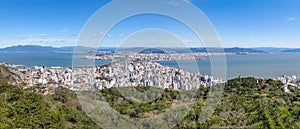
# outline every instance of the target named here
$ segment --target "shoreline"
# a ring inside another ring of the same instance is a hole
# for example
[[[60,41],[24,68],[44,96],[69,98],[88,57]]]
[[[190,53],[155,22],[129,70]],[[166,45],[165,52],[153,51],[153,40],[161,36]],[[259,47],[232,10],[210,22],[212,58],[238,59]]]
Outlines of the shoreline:
[[[11,72],[18,76],[21,81],[18,83],[23,84],[23,88],[28,88],[37,85],[41,85],[50,88],[52,87],[63,86],[69,87],[69,89],[76,90],[84,90],[99,89],[115,87],[134,86],[155,86],[169,89],[178,90],[187,90],[198,89],[202,87],[212,86],[221,83],[225,82],[221,79],[220,79],[198,73],[190,73],[186,71],[171,67],[161,65],[155,62],[137,62],[133,61],[133,62],[120,63],[116,63],[108,65],[84,67],[76,67],[72,69],[68,67],[40,67],[36,66],[32,68],[20,68],[19,66],[11,67],[12,65],[2,63],[0,64],[6,67],[13,68]]]
[[[211,76],[198,73],[192,73],[172,67],[164,66],[155,62],[143,62],[132,62],[120,64],[118,63],[108,65],[96,66],[90,66],[76,67],[73,69],[69,67],[40,67],[36,66],[32,68],[20,68],[20,66],[12,65],[6,63],[0,62],[0,66],[8,68],[9,72],[13,74],[16,81],[15,83],[21,85],[25,89],[38,85],[43,86],[49,89],[62,86],[74,91],[82,91],[111,88],[134,86],[150,86],[159,87],[163,89],[178,90],[193,90],[201,88],[210,87],[227,82],[230,79],[226,80],[215,78]],[[300,74],[298,75],[277,77],[277,79],[273,78],[271,80],[278,80],[285,84],[283,87],[284,92],[290,93],[289,86],[300,88]],[[260,79],[266,80],[269,78],[261,78]],[[243,78],[241,75],[239,78]],[[258,78],[253,76],[252,76],[254,78]]]
[[[238,55],[226,55],[227,73],[227,78],[229,79],[237,77],[239,75],[248,76],[252,76],[264,78],[277,78],[283,74],[291,76],[299,74],[298,66],[300,65],[300,61],[295,59],[300,58],[300,56],[298,53],[271,53],[267,54],[260,54]],[[9,64],[13,64],[18,66],[22,66],[27,68],[31,68],[35,66],[56,67],[72,67],[72,58],[73,54],[4,54],[0,55],[0,61],[3,61]],[[207,57],[207,60],[203,60],[195,61],[198,65],[199,70],[205,74],[211,74],[211,66],[210,62]],[[190,73],[196,71],[189,67],[194,62],[183,60],[179,60],[178,64],[180,63],[184,65]],[[170,61],[156,61],[159,63],[166,66],[176,67],[178,68],[176,61],[168,60]],[[78,59],[83,62],[76,66],[86,66],[86,64],[93,66],[93,60],[88,60]],[[96,65],[106,64],[110,61],[95,60]],[[80,55],[77,57],[80,58]]]

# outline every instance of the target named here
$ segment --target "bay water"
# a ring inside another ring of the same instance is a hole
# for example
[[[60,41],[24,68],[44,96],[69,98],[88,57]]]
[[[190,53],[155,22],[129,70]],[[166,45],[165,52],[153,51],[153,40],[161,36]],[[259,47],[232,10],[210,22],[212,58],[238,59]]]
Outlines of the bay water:
[[[227,75],[227,79],[238,77],[239,75],[246,76],[257,77],[272,78],[276,78],[283,75],[296,75],[300,74],[300,53],[264,53],[262,54],[236,55],[226,55]],[[50,67],[55,66],[68,67],[72,66],[73,53],[0,53],[0,62],[5,62],[9,64],[22,65],[27,66],[25,67],[42,66]],[[158,63],[166,66],[175,67],[179,67],[178,64],[185,65],[184,70],[191,72],[198,72],[194,69],[188,65],[193,65],[192,61],[186,60],[181,61],[159,61]],[[211,62],[207,56],[207,60],[200,60],[196,61],[200,73],[211,75]],[[104,60],[96,60],[94,64],[105,64],[109,62]]]

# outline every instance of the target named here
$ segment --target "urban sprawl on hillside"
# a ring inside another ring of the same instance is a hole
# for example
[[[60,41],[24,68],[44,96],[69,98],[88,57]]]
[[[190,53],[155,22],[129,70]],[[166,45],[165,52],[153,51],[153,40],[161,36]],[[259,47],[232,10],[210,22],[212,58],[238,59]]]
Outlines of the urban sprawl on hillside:
[[[23,66],[13,65],[4,63],[0,63],[1,66],[7,67],[10,72],[14,75],[16,81],[13,83],[24,86],[22,88],[28,88],[34,86],[42,86],[46,88],[43,94],[47,94],[50,92],[46,89],[51,89],[60,86],[68,88],[75,91],[102,89],[106,88],[136,86],[153,86],[165,89],[165,88],[175,90],[190,90],[212,86],[225,82],[224,80],[207,75],[200,74],[199,72],[193,73],[185,71],[181,69],[165,66],[155,62],[141,61],[126,61],[124,62],[112,63],[108,65],[96,66],[73,67],[73,69],[70,67],[44,67],[35,66],[32,68],[27,68]],[[292,86],[300,89],[300,75],[286,76],[279,77],[274,80],[279,80],[284,83],[283,90],[286,92],[290,92],[287,86]]]

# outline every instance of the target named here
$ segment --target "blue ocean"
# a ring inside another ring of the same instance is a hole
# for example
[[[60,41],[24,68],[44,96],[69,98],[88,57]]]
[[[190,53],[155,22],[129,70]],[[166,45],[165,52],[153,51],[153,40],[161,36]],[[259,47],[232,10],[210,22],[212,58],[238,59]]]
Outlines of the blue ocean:
[[[296,75],[300,74],[300,53],[270,53],[266,54],[260,54],[238,55],[226,55],[227,73],[227,79],[234,78],[240,75],[245,76],[259,77],[270,78],[276,78],[283,75]],[[72,66],[73,53],[0,53],[0,62],[5,62],[11,64],[19,65],[23,65],[27,67],[40,66],[44,66],[48,67],[55,66],[68,67]],[[178,67],[178,63],[185,66],[185,70],[192,72],[198,71],[194,69],[188,65],[193,65],[192,61],[163,61],[157,62],[165,66]],[[196,61],[198,66],[199,72],[210,75],[211,73],[211,63],[209,59]],[[101,61],[97,60],[94,64],[105,64],[110,61]]]

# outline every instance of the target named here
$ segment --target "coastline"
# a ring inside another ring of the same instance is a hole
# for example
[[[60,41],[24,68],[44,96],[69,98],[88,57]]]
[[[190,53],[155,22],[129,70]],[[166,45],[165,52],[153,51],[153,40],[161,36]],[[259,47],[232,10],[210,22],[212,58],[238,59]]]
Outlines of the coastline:
[[[261,54],[256,54],[240,55],[228,54],[226,55],[227,73],[227,78],[230,79],[237,77],[238,75],[249,76],[253,76],[263,78],[276,78],[283,75],[289,75],[287,76],[298,75],[300,72],[298,69],[300,65],[300,60],[296,60],[300,57],[300,53],[293,53],[271,52],[273,53]],[[0,53],[0,62],[5,62],[9,64],[22,65],[28,68],[31,68],[35,66],[39,66],[52,67],[56,66],[63,67],[72,67],[73,54],[60,53],[44,54],[32,54],[28,53],[16,54],[7,54]],[[186,71],[193,72],[197,71],[189,67],[196,62],[201,73],[209,75],[211,72],[211,64],[208,56],[206,60],[186,61],[188,60],[168,61],[156,61],[164,66],[177,67],[179,63]],[[111,61],[105,60],[89,60],[79,59],[83,61],[82,62],[82,66],[93,64],[97,65],[106,64]]]
[[[13,65],[2,63],[0,64],[6,67],[13,68],[11,72],[18,76],[21,81],[17,83],[22,84],[24,88],[28,88],[37,85],[41,85],[50,88],[52,87],[63,86],[67,87],[72,90],[87,90],[129,86],[154,86],[175,90],[188,90],[197,89],[201,87],[211,86],[225,82],[221,79],[215,78],[207,75],[203,75],[199,73],[191,73],[175,68],[161,65],[157,63],[153,62],[130,62],[121,64],[119,63],[105,66],[107,65],[92,67],[75,67],[72,69],[69,67],[53,67],[49,68],[45,67],[40,67],[36,66],[32,68],[23,68]]]
[[[201,88],[210,87],[227,82],[228,81],[197,73],[190,73],[186,71],[171,67],[160,65],[159,63],[151,62],[139,62],[135,61],[121,64],[118,63],[110,65],[95,66],[95,67],[88,66],[71,68],[69,67],[40,67],[36,66],[32,68],[23,67],[0,62],[0,67],[6,67],[8,71],[12,74],[15,79],[14,84],[20,85],[25,89],[35,86],[41,86],[46,87],[45,95],[52,92],[47,90],[61,86],[69,89],[73,91],[87,91],[92,90],[123,87],[142,86],[152,86],[164,89],[177,90],[195,90]],[[284,92],[291,93],[288,87],[292,86],[293,87],[300,88],[300,73],[299,75],[287,76],[285,75],[272,80],[279,80],[284,84],[283,89]],[[267,80],[266,78],[262,78],[263,80]],[[243,78],[241,75],[239,78]]]

